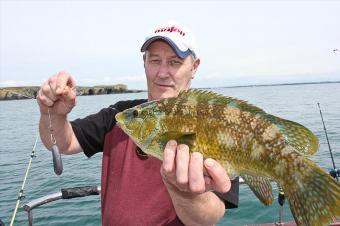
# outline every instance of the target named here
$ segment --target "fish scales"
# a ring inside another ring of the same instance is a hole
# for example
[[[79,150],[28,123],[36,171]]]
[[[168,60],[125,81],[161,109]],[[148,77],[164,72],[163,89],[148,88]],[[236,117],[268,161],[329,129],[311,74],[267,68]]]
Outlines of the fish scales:
[[[197,137],[195,145],[191,147],[191,151],[198,151],[205,155],[204,156],[227,161],[229,152],[224,154],[220,152],[221,148],[225,148],[227,146],[234,149],[233,154],[239,156],[240,153],[237,151],[241,145],[248,145],[247,142],[240,143],[247,140],[246,133],[242,140],[243,133],[238,129],[232,129],[227,132],[223,129],[222,131],[218,128],[227,128],[230,126],[236,128],[239,123],[235,122],[235,120],[240,122],[240,118],[237,114],[234,120],[223,120],[229,117],[223,112],[227,112],[222,105],[210,105],[206,106],[206,104],[193,101],[189,99],[190,100],[182,100],[181,102],[173,103],[176,109],[183,109],[177,113],[180,118],[174,122],[172,117],[166,118],[164,120],[164,124],[168,125],[167,130],[171,131],[178,130],[185,132],[196,131]],[[166,112],[172,111],[170,109],[174,107],[169,101],[166,105],[159,105],[159,110]],[[224,141],[229,138],[234,141],[232,144]],[[219,117],[210,117],[210,115],[215,115]],[[224,136],[215,136],[219,133]],[[233,159],[233,155],[231,155],[229,159]],[[242,150],[244,150],[243,146]]]
[[[283,189],[286,195],[295,220],[298,225],[328,225],[334,217],[340,217],[340,189],[338,183],[312,161],[305,157],[315,153],[318,148],[318,141],[314,134],[300,124],[270,115],[259,108],[240,100],[205,91],[190,90],[190,91],[180,93],[178,97],[149,102],[125,111],[116,115],[118,124],[134,141],[144,152],[161,159],[166,142],[171,139],[175,139],[179,143],[183,143],[189,145],[191,151],[201,152],[205,158],[217,159],[231,177],[241,175],[254,193],[266,205],[273,203],[272,189],[269,181],[276,181]]]

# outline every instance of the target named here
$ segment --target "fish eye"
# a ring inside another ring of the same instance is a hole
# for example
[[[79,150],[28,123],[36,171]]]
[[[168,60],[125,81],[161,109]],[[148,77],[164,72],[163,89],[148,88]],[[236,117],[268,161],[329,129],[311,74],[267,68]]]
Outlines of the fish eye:
[[[138,117],[139,113],[138,110],[134,110],[132,113],[134,117]]]

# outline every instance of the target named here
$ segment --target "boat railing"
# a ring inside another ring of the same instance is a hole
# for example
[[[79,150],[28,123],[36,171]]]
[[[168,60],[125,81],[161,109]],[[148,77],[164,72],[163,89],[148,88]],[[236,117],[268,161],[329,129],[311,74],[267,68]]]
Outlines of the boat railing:
[[[81,187],[65,188],[60,190],[62,191],[55,193],[51,194],[35,199],[29,202],[23,206],[24,210],[27,211],[28,216],[29,226],[33,226],[33,214],[32,210],[35,208],[48,203],[61,199],[69,199],[88,196],[93,195],[99,195],[101,191],[101,187],[99,186],[83,186],[85,187]]]

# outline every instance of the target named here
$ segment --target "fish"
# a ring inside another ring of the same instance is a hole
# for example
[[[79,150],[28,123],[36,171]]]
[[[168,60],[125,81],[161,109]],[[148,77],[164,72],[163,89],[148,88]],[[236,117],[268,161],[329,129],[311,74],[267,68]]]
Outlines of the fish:
[[[340,216],[340,188],[338,182],[314,162],[308,158],[319,150],[319,139],[308,129],[301,124],[269,114],[260,108],[245,101],[219,94],[211,91],[194,89],[190,89],[185,91],[181,91],[177,97],[155,100],[144,103],[116,114],[117,125],[128,135],[143,152],[162,160],[164,148],[167,142],[173,138],[178,143],[189,145],[190,152],[200,152],[206,158],[213,158],[222,165],[230,178],[241,176],[259,200],[266,205],[271,205],[274,201],[271,182],[275,182],[283,191],[288,201],[293,216],[297,225],[328,225]]]

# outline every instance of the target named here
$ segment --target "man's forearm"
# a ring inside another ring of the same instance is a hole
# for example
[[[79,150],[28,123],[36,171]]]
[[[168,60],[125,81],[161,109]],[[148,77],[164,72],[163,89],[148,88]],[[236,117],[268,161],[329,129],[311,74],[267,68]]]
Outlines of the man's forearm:
[[[54,136],[60,151],[64,154],[71,154],[76,153],[81,151],[80,146],[76,138],[71,125],[67,120],[67,117],[53,114],[51,117],[51,123],[53,131],[52,132]],[[52,145],[51,136],[49,115],[41,114],[39,126],[39,130],[41,139],[44,145],[50,150],[51,150]]]
[[[185,225],[213,225],[217,223],[224,215],[225,211],[225,207],[223,202],[214,193],[210,192],[206,192],[198,195],[188,194],[188,196],[183,195],[183,193],[175,188],[171,191],[169,191],[174,207],[178,216]]]

